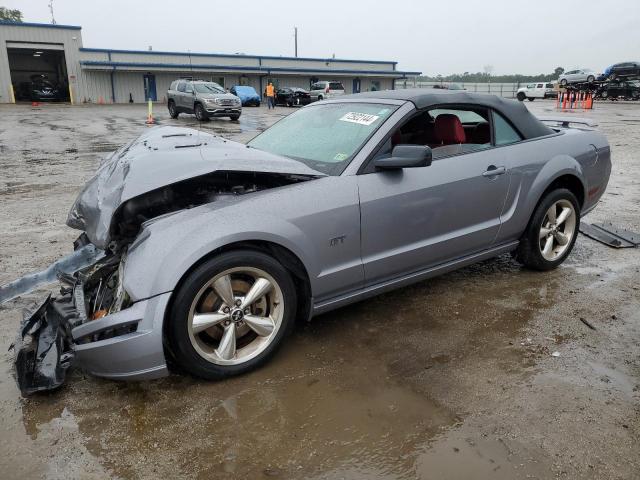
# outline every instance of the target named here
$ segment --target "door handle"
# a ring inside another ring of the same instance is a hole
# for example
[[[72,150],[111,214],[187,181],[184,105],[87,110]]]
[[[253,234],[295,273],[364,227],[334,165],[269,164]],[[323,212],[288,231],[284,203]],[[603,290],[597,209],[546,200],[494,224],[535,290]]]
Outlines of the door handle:
[[[482,176],[487,177],[492,177],[500,175],[506,173],[506,167],[502,166],[497,167],[493,165],[490,165],[485,172],[482,173]]]

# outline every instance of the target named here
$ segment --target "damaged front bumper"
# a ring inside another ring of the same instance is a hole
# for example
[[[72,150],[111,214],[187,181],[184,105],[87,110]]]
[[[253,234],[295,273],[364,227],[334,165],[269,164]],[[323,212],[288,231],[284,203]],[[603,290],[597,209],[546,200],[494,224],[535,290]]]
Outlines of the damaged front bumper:
[[[126,380],[141,380],[157,378],[168,374],[162,343],[162,326],[165,310],[169,300],[170,292],[132,303],[122,303],[121,284],[122,267],[116,269],[120,277],[109,267],[107,258],[84,270],[60,278],[67,285],[61,289],[61,295],[55,298],[50,296],[31,314],[25,317],[20,327],[14,347],[16,380],[23,395],[56,388],[63,384],[68,368],[74,365],[96,376]]]

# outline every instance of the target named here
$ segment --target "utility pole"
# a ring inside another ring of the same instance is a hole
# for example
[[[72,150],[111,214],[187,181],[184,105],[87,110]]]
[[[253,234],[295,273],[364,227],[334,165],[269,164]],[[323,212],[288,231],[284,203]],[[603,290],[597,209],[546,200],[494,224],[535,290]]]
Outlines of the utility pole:
[[[296,59],[298,56],[298,31],[297,27],[294,27],[294,36],[295,54]]]
[[[49,3],[49,8],[51,15],[51,23],[56,26],[56,22],[54,16],[53,4],[53,0],[50,0]]]

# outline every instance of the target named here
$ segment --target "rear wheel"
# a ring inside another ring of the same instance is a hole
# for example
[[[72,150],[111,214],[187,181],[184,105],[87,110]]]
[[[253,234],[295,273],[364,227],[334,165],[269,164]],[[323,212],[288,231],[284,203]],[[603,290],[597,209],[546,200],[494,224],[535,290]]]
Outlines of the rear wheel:
[[[281,264],[266,254],[249,250],[239,250],[222,254],[203,263],[190,274],[178,291],[171,310],[171,315],[166,333],[170,351],[178,365],[191,374],[206,379],[218,379],[247,372],[265,363],[275,352],[294,325],[296,306],[295,288],[290,276]]]
[[[516,96],[516,98],[520,101],[524,101],[526,98],[526,96],[524,92],[518,92]]]
[[[517,260],[529,268],[542,271],[556,268],[565,260],[571,251],[576,241],[580,220],[580,208],[574,194],[567,189],[561,188],[549,192],[538,205],[521,240],[515,256]]]
[[[595,77],[593,75],[589,75],[587,78],[587,82],[589,83],[593,83],[595,81]]]
[[[323,100],[323,96],[322,95],[318,95],[318,101],[319,101]]]
[[[170,101],[168,105],[168,107],[169,113],[171,118],[174,119],[178,118],[179,114],[175,105],[175,103],[174,101]]]
[[[194,111],[195,116],[198,121],[205,121],[209,120],[209,118],[204,108],[201,104],[196,104]]]
[[[528,97],[528,101],[533,102],[535,99],[535,97]]]

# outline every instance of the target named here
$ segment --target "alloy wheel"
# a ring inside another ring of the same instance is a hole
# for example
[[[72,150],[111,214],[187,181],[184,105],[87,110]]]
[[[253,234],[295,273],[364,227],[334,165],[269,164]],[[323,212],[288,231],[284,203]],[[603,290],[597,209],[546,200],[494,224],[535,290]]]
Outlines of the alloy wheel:
[[[260,354],[271,344],[282,324],[285,306],[282,290],[272,276],[260,269],[252,267],[237,267],[221,272],[205,284],[196,295],[190,307],[188,318],[188,333],[193,347],[202,358],[217,365],[237,365],[248,361]]]
[[[573,237],[576,233],[576,214],[573,205],[570,201],[562,199],[555,202],[547,211],[542,222],[539,233],[539,246],[542,256],[549,261],[554,261],[561,257],[567,250],[570,247]]]

